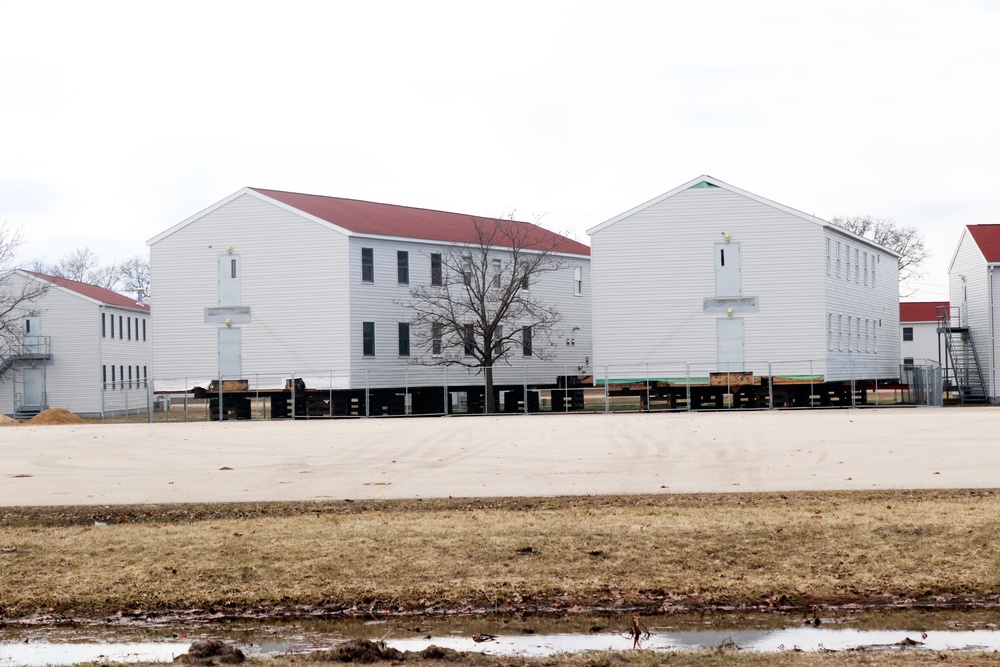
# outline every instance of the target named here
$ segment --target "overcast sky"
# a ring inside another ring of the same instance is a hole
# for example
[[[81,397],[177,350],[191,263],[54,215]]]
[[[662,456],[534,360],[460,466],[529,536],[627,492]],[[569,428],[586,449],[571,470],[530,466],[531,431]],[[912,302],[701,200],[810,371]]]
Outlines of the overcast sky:
[[[918,298],[946,299],[946,269],[964,224],[1000,223],[1000,3],[996,0],[803,0],[767,2],[516,2],[211,2],[61,2],[0,0],[0,218],[21,224],[28,237],[21,258],[55,260],[74,248],[88,246],[108,262],[147,252],[144,241],[246,185],[496,216],[509,212],[589,243],[585,230],[703,173],[822,218],[860,213],[891,217],[921,230],[932,254]]]

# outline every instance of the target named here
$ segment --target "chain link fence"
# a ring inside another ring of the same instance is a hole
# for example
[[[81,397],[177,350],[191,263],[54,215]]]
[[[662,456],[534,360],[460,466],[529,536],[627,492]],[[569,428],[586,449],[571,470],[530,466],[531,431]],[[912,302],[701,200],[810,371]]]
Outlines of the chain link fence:
[[[237,378],[179,377],[104,384],[103,401],[106,419],[188,421],[359,418],[375,417],[592,412],[641,412],[937,405],[943,404],[941,367],[933,361],[899,366],[899,378],[864,378],[850,365],[847,379],[827,383],[823,373],[825,361],[745,362],[720,369],[717,364],[611,364],[588,368],[551,366],[551,382],[534,382],[526,370],[513,368],[495,369],[491,391],[481,371],[448,367],[418,367],[387,371],[315,370],[263,373]]]

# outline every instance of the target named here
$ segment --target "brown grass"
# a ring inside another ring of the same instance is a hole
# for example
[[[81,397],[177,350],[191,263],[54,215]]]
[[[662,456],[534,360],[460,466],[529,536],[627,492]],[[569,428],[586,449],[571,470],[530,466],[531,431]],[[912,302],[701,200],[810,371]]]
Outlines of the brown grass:
[[[39,611],[113,612],[118,610],[311,605],[360,610],[427,610],[588,605],[660,607],[761,604],[806,606],[822,602],[864,602],[885,597],[931,602],[1000,593],[1000,556],[993,537],[1000,531],[1000,497],[992,492],[921,492],[823,493],[356,503],[140,507],[103,510],[63,508],[7,511],[0,524],[0,610],[8,616]],[[94,526],[92,516],[110,524]]]

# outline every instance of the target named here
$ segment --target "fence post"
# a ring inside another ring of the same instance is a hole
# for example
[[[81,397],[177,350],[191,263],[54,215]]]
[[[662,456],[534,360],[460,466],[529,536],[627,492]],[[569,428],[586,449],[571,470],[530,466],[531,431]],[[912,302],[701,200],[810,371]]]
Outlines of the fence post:
[[[448,366],[442,366],[443,374],[443,391],[444,393],[443,398],[444,404],[443,410],[444,416],[449,416],[450,412],[449,408],[450,398],[450,394],[448,384]]]
[[[857,375],[855,363],[853,357],[850,358],[851,378],[851,406],[852,408],[856,407],[856,375]]]
[[[526,374],[526,366],[522,366],[522,380],[523,402],[523,410],[526,415],[529,413],[528,404],[528,392]]]
[[[647,361],[646,366],[646,380],[645,384],[646,392],[646,400],[645,404],[647,413],[651,411],[650,396],[650,386],[649,369],[649,365]]]
[[[608,366],[606,363],[604,366],[605,371],[604,378],[604,402],[605,414],[609,413],[609,379]]]
[[[810,389],[809,403],[810,407],[815,407],[813,402],[814,388],[814,375],[813,362],[810,358],[809,363],[810,373],[809,377]]]
[[[369,369],[365,369],[365,416],[370,418],[370,400],[369,377]]]
[[[153,423],[153,393],[150,385],[148,380],[146,380],[147,408],[147,414],[148,416],[147,423]]]
[[[686,390],[686,411],[690,412],[692,408],[691,407],[691,389],[690,366],[690,362],[685,362],[686,378],[685,384]]]
[[[403,416],[409,416],[410,410],[408,403],[409,396],[408,381],[408,367],[404,367],[404,384],[403,407]]]
[[[768,393],[769,391],[768,399],[769,409],[774,409],[773,381],[772,362],[768,362]]]
[[[218,411],[219,421],[222,422],[224,417],[223,400],[223,378],[221,372],[219,375],[218,388],[219,400],[218,407]]]

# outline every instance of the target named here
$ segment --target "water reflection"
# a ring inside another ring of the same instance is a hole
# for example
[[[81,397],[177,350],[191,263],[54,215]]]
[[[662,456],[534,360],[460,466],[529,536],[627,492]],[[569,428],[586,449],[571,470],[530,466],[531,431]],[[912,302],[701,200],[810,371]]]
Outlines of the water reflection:
[[[70,665],[83,662],[169,662],[187,650],[194,639],[213,638],[233,643],[252,658],[325,649],[352,638],[383,640],[396,649],[418,651],[432,644],[457,650],[499,655],[543,656],[561,652],[632,649],[633,642],[626,634],[632,616],[578,615],[559,616],[483,617],[421,617],[372,620],[354,619],[258,619],[193,622],[154,622],[81,625],[9,624],[0,629],[0,667],[58,665]],[[820,627],[804,623],[804,618],[775,613],[698,615],[666,615],[641,618],[652,634],[640,647],[655,651],[697,650],[725,645],[765,652],[799,649],[804,651],[843,650],[857,648],[931,650],[1000,650],[1000,633],[994,623],[995,611],[965,612],[925,612],[912,610],[904,613],[846,613],[822,619]],[[488,641],[474,641],[490,635],[496,637]]]

